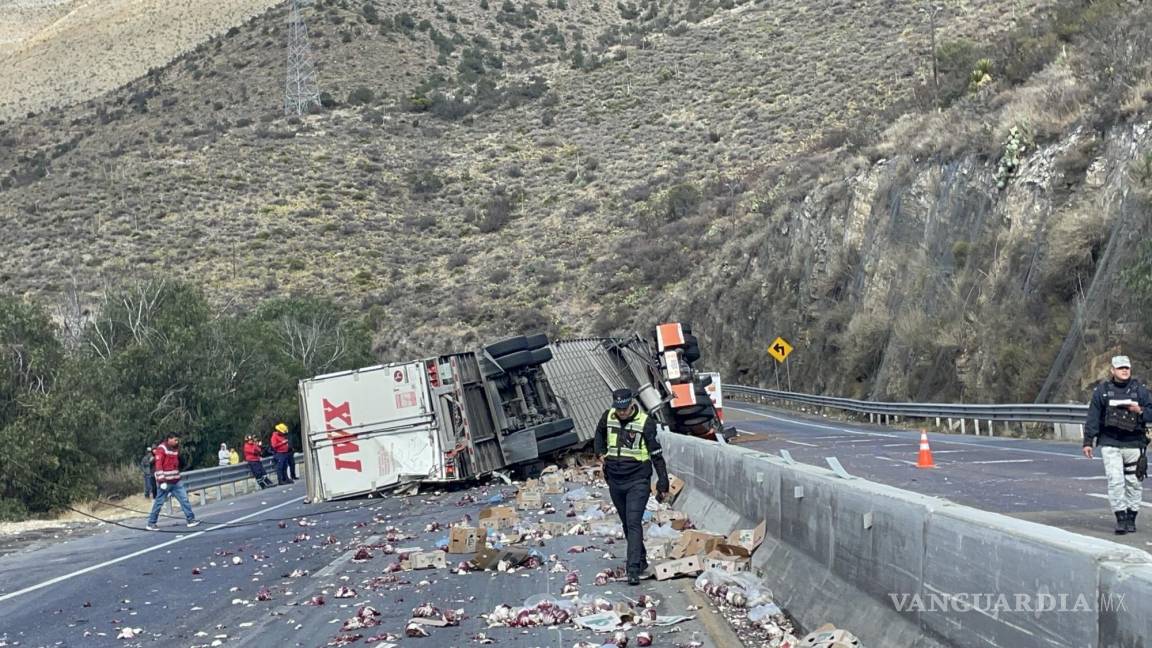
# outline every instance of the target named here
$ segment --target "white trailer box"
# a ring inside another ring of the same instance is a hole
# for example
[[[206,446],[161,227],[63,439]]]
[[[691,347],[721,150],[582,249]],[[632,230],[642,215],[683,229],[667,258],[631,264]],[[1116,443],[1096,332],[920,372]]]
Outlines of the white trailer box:
[[[424,364],[419,362],[372,367],[320,376],[300,382],[302,429],[308,492],[311,502],[364,494],[402,482],[444,478],[445,469]]]

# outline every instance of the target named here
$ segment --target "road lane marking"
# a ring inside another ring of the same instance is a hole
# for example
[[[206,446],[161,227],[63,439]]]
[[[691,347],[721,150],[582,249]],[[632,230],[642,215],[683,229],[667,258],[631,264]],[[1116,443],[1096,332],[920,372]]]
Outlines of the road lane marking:
[[[1104,475],[1097,476],[1092,476],[1072,477],[1069,479],[1076,480],[1106,480],[1108,476]]]
[[[1104,494],[1092,493],[1085,493],[1085,495],[1092,497],[1094,497],[1104,499],[1109,499],[1109,496]]]
[[[779,439],[782,441],[799,445],[811,447],[819,447],[819,445],[817,444],[808,443],[789,439]]]
[[[880,437],[897,438],[901,435],[875,432],[866,432],[851,430],[844,428],[806,422],[779,417],[752,410],[726,406],[725,409],[737,411],[794,424],[830,430],[848,434]]]
[[[944,434],[935,434],[931,443],[937,443],[968,446],[986,449],[993,449],[1011,452],[1021,452],[1054,456],[1072,459],[1079,459],[1083,456],[1078,452],[1056,452],[1050,451],[1008,447],[999,443],[984,444],[959,441],[952,441],[941,438]],[[841,431],[849,434],[901,438],[902,435],[857,431],[806,422],[775,416],[752,410],[726,406],[726,410],[733,410],[793,424]],[[910,430],[909,434],[916,434]]]
[[[965,462],[971,464],[995,464],[1018,463],[1030,463],[1036,460],[1032,459],[1005,459],[1001,460],[994,460],[972,461]]]
[[[265,508],[250,514],[211,527],[202,531],[187,534],[151,547],[140,550],[88,567],[6,594],[0,596],[0,602],[71,579],[75,577],[155,551],[204,534],[210,531],[228,526],[304,500],[302,496],[277,505]]]

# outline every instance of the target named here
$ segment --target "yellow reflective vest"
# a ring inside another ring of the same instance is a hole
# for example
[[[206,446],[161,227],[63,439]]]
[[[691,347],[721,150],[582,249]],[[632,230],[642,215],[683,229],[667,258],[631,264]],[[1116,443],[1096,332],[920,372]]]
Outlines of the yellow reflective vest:
[[[642,409],[627,424],[623,424],[615,415],[613,410],[609,410],[606,415],[607,433],[607,458],[629,459],[641,462],[650,461],[650,454],[643,437],[643,432],[648,416]],[[632,440],[630,445],[624,445],[625,435],[621,433],[626,430],[632,432]]]

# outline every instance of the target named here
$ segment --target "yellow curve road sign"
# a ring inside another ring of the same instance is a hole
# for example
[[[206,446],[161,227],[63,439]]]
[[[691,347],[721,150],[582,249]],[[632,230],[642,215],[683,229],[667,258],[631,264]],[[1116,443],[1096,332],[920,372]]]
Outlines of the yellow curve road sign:
[[[793,350],[792,345],[782,337],[778,337],[769,345],[768,352],[778,363],[783,363]]]

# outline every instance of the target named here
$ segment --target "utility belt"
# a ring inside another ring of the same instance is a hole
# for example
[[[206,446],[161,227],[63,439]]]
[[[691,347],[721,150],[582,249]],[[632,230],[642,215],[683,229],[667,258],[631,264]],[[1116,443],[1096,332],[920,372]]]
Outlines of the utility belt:
[[[1125,475],[1135,475],[1139,481],[1144,481],[1148,473],[1148,466],[1146,446],[1139,448],[1140,455],[1136,462],[1126,462],[1123,464],[1124,468]]]

